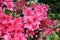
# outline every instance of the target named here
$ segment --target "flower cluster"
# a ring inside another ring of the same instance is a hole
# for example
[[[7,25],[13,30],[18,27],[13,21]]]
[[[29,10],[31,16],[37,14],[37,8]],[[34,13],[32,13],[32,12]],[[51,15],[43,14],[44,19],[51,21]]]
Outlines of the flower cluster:
[[[56,28],[57,27],[58,21],[57,20],[52,20],[47,16],[47,12],[48,12],[49,6],[44,4],[37,4],[37,5],[36,4],[33,4],[34,3],[30,4],[30,6],[25,5],[27,2],[25,0],[22,1],[22,0],[19,1],[19,0],[17,0],[15,3],[13,0],[0,0],[0,38],[4,40],[27,40],[28,39],[28,37],[31,37],[31,40],[33,40],[33,38],[38,38],[39,37],[39,35],[43,35],[45,37],[52,34],[53,33],[53,29],[52,28]],[[9,11],[9,13],[10,15],[7,15],[6,12]],[[42,40],[43,37],[40,38],[39,40]],[[57,30],[59,29],[57,28],[56,32],[58,32]],[[7,10],[7,11],[3,11],[3,10]],[[16,16],[14,17],[14,16]],[[53,27],[53,26],[55,26]],[[38,34],[40,34],[38,35]],[[25,3],[25,4],[24,3]],[[23,4],[24,4],[24,5]],[[5,9],[4,9],[5,8]],[[16,14],[15,14],[16,13]],[[38,40],[38,39],[37,40]]]
[[[15,18],[13,20],[12,16],[9,16],[3,13],[0,13],[0,37],[3,37],[4,39],[5,40],[26,40],[24,34],[22,33],[24,28],[22,21],[22,18],[21,17]]]

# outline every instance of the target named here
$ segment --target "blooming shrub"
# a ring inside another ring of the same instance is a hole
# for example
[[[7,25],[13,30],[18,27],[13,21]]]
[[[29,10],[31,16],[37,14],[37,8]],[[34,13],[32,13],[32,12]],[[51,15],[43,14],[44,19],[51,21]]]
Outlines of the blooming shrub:
[[[27,2],[25,0],[22,1],[22,0],[18,0],[15,2],[13,0],[1,0],[1,2],[0,2],[0,7],[1,9],[0,9],[0,39],[2,39],[2,40],[46,40],[48,38],[47,36],[49,36],[53,34],[53,31],[56,31],[59,34],[59,28],[57,28],[58,26],[57,25],[58,24],[58,20],[52,20],[47,16],[48,10],[49,9],[49,6],[44,4],[37,4],[37,5],[33,3],[29,4],[29,6],[28,6]],[[40,34],[41,36],[39,36]],[[57,28],[57,29],[56,28]],[[56,30],[55,29],[56,29]],[[55,32],[54,33],[55,33]],[[47,37],[47,38],[46,37]]]

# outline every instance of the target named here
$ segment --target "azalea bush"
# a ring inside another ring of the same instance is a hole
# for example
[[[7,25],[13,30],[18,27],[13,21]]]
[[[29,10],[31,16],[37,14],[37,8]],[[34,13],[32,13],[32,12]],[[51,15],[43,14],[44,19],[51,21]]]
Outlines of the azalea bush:
[[[32,0],[28,1],[24,0],[0,0],[0,40],[60,40],[60,22],[56,19],[57,20],[52,20],[49,16],[48,18],[49,5],[48,4],[38,3],[36,3],[38,2],[33,0],[32,2]]]

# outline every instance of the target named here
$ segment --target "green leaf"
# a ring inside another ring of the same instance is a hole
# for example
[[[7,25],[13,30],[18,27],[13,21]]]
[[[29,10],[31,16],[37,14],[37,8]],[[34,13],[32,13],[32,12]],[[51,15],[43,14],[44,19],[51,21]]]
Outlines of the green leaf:
[[[53,32],[53,38],[54,40],[58,40],[58,36],[54,30]]]
[[[58,39],[60,40],[60,38]]]
[[[48,17],[52,19],[55,19],[55,14],[54,14],[50,12],[49,14],[48,12]]]
[[[16,17],[17,16],[16,13],[11,14],[14,16],[12,17]]]
[[[8,15],[10,15],[11,12],[8,10],[7,10],[4,12]]]
[[[60,28],[60,23],[58,23],[58,27]]]
[[[50,40],[50,36],[48,36],[47,35],[46,40]]]

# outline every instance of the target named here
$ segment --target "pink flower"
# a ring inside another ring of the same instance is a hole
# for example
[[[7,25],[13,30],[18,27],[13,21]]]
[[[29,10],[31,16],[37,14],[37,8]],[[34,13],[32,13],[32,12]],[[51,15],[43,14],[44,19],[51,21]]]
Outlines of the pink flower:
[[[22,3],[20,2],[16,2],[16,5],[19,7],[23,6],[22,5]]]
[[[39,38],[38,40],[45,40],[43,38]]]
[[[34,4],[30,4],[30,7],[35,8],[36,8],[36,5]]]
[[[5,36],[4,34],[4,40],[14,40],[12,39],[10,34],[6,34]]]
[[[0,0],[0,7],[4,6],[3,5],[4,0]]]
[[[23,12],[24,16],[32,16],[34,13],[31,9],[30,7],[23,7]]]
[[[12,3],[14,2],[4,2],[4,3],[7,7],[8,10],[13,11],[14,4]]]
[[[14,0],[5,0],[5,2],[12,2]]]
[[[16,18],[14,20],[14,28],[17,32],[20,31],[18,32],[23,32],[24,28],[24,24],[22,22],[22,18],[20,17]]]
[[[28,18],[25,20],[24,21],[25,24],[24,25],[25,28],[29,28],[28,29],[33,31],[34,30],[38,29],[39,27],[40,22],[36,19],[34,17],[30,18],[32,17]]]
[[[46,28],[45,33],[44,31],[44,36],[48,36],[48,35],[52,34],[52,29],[50,28]]]
[[[60,28],[56,28],[56,31],[59,35],[60,32]]]
[[[49,27],[53,26],[52,21],[52,20],[48,18],[48,19],[45,20],[46,25]]]
[[[26,30],[26,34],[30,36],[32,39],[34,34],[35,36],[35,32],[30,30]],[[27,35],[27,37],[28,37],[28,36]]]
[[[53,24],[55,27],[58,23],[58,20],[53,20]]]
[[[41,20],[40,22],[40,26],[38,27],[43,28],[46,26],[45,20]]]
[[[25,35],[21,33],[20,32],[18,36],[18,33],[16,34],[14,39],[17,40],[26,40]]]
[[[1,12],[0,14],[2,15],[0,15],[0,36],[5,36],[3,37],[4,38],[4,40],[26,40],[25,35],[22,33],[24,31],[24,26],[22,22],[22,18],[20,17],[12,19],[12,16],[9,16]],[[4,35],[2,35],[2,32]],[[17,38],[19,38],[17,39]],[[19,34],[19,35],[18,34]],[[17,36],[18,35],[18,36]]]

